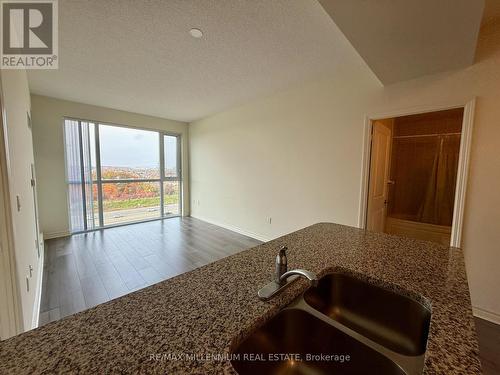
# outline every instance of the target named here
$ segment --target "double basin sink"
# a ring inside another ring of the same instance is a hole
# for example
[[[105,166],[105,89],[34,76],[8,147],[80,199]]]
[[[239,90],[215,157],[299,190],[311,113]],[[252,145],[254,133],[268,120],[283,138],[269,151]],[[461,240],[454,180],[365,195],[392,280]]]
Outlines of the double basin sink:
[[[233,368],[240,374],[309,374],[313,375],[326,374],[384,374],[413,375],[422,373],[429,329],[431,313],[429,309],[417,300],[362,280],[344,273],[331,273],[320,279],[317,286],[311,287],[302,295],[242,341],[233,351],[231,356]]]

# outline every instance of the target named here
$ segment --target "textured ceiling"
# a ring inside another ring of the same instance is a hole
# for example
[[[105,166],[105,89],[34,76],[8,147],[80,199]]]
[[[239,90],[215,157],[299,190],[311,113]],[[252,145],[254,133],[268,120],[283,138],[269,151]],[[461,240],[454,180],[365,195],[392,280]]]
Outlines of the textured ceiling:
[[[322,5],[383,84],[388,84],[411,79],[430,74],[465,67],[473,63],[485,0],[319,0]],[[500,0],[491,0],[498,4]]]
[[[268,94],[329,71],[334,71],[339,64],[365,64],[316,0],[89,0],[83,1],[59,0],[59,69],[55,71],[29,71],[29,82],[32,93],[184,121],[190,121],[209,115],[259,96]],[[201,40],[190,37],[189,30],[194,27],[202,29],[205,35]]]

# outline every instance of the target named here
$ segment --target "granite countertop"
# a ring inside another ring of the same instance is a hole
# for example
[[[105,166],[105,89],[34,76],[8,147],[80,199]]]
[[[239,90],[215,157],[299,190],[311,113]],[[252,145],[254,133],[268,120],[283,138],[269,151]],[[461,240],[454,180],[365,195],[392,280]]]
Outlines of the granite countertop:
[[[235,373],[226,357],[232,347],[257,327],[299,296],[309,286],[305,280],[299,280],[269,302],[258,300],[257,291],[272,279],[274,268],[274,259],[281,245],[288,245],[288,269],[304,268],[322,276],[339,268],[375,279],[380,283],[394,286],[420,296],[431,304],[432,314],[424,374],[481,374],[479,354],[462,251],[431,243],[368,232],[350,227],[327,223],[319,223],[149,287],[4,341],[0,343],[0,374],[93,373],[204,374]],[[195,361],[185,355],[196,356]]]

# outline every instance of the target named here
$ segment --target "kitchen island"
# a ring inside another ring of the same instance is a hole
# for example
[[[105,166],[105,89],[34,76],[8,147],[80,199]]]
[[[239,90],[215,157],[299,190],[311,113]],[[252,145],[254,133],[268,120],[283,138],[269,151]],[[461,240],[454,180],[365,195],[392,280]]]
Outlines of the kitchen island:
[[[480,360],[462,250],[432,243],[376,233],[330,223],[319,223],[133,293],[4,341],[0,343],[0,374],[76,373],[109,373],[204,374],[235,373],[229,359],[230,351],[254,330],[290,303],[308,288],[308,283],[302,278],[269,301],[260,301],[256,292],[273,278],[275,257],[281,245],[288,245],[288,269],[301,268],[314,272],[320,277],[335,271],[351,273],[368,281],[410,296],[430,306],[432,314],[423,374],[481,374]]]

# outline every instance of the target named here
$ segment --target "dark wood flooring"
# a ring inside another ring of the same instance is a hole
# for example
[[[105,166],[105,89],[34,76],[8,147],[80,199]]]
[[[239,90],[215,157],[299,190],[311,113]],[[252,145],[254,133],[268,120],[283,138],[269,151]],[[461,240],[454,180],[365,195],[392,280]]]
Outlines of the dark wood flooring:
[[[39,326],[89,308],[131,292],[159,282],[251,247],[256,246],[262,242],[193,218],[174,218],[118,227],[46,241],[46,245]]]
[[[475,325],[479,341],[481,362],[483,371],[483,375],[500,375],[500,325],[478,318],[475,318]]]
[[[46,241],[46,246],[40,318],[40,326],[50,322],[86,309],[193,269],[259,244],[259,241],[193,218],[173,218],[107,229],[99,231]],[[500,326],[476,317],[476,327],[479,339],[481,358],[484,375],[500,375]]]

